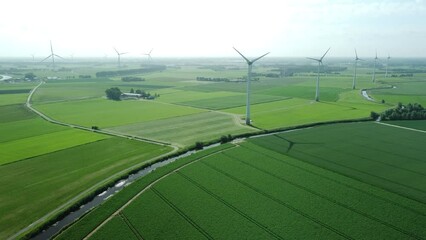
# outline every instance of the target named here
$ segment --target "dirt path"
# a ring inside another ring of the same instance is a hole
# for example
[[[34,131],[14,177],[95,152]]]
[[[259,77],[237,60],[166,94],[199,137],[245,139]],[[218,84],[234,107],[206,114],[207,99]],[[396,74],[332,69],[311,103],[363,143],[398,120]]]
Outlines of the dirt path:
[[[375,123],[379,124],[392,127],[397,128],[408,130],[414,131],[422,133],[426,133],[426,131],[412,128],[406,127],[395,125],[385,123],[381,122],[377,122]]]

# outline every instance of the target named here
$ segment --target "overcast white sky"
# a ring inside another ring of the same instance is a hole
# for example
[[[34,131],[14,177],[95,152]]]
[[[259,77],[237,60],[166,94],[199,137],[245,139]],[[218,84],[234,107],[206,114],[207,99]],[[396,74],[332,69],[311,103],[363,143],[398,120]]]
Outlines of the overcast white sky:
[[[33,54],[40,59],[50,54],[49,41],[52,40],[55,53],[67,58],[72,54],[76,57],[96,56],[94,57],[115,56],[114,47],[123,52],[130,52],[129,56],[139,56],[153,48],[152,57],[238,57],[232,47],[234,46],[247,55],[254,56],[270,51],[270,56],[279,57],[291,57],[320,56],[328,47],[332,48],[329,55],[335,57],[352,56],[355,46],[360,57],[372,57],[376,48],[380,57],[389,54],[395,57],[426,57],[426,0],[258,0],[80,0],[6,0],[1,3],[0,24],[0,57],[29,57]]]

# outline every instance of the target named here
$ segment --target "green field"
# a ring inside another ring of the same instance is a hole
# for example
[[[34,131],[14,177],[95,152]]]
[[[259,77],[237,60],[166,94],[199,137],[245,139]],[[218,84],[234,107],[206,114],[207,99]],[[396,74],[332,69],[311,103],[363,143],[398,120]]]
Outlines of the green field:
[[[247,132],[254,132],[255,129],[239,124],[239,119],[235,116],[217,112],[203,112],[179,117],[175,117],[145,122],[110,128],[110,130],[122,133],[126,133],[152,139],[160,140],[166,142],[176,143],[182,146],[187,146],[193,144],[197,141],[208,141],[220,138],[221,136],[231,134],[239,134]]]
[[[150,239],[194,239],[213,238],[296,239],[340,239],[344,238],[363,239],[422,239],[426,234],[424,226],[426,219],[426,173],[426,163],[422,157],[422,143],[426,138],[425,134],[371,123],[354,123],[317,127],[251,139],[233,148],[229,148],[203,158],[199,157],[197,162],[171,174],[151,187],[93,235],[91,239],[128,237]],[[400,149],[410,149],[401,156]],[[88,217],[96,217],[97,210]],[[405,139],[398,142],[391,138]],[[375,142],[374,147],[369,146],[370,142]]]
[[[58,207],[63,210],[109,181],[123,175],[132,168],[146,164],[159,156],[172,152],[172,148],[134,140],[131,136],[119,138],[49,123],[28,110],[24,104],[30,90],[39,83],[19,79],[31,71],[43,82],[32,98],[33,107],[56,121],[88,127],[96,126],[103,130],[169,143],[182,150],[199,142],[217,141],[221,136],[244,134],[316,123],[360,119],[367,120],[372,111],[379,113],[395,106],[398,102],[426,104],[424,62],[414,65],[400,61],[389,70],[395,77],[384,78],[383,66],[379,66],[376,83],[372,82],[371,64],[366,62],[359,65],[356,91],[352,89],[353,64],[340,59],[327,61],[323,69],[336,67],[337,71],[321,72],[320,102],[313,101],[315,95],[316,67],[304,60],[272,59],[252,66],[256,78],[251,85],[251,126],[245,126],[246,105],[246,82],[198,82],[196,77],[241,79],[247,75],[247,65],[232,59],[163,59],[150,63],[128,60],[120,70],[115,62],[61,62],[56,72],[34,63],[2,63],[0,70],[15,78],[15,83],[0,82],[0,180],[0,239],[6,238]],[[185,163],[201,160],[167,176],[150,188],[93,235],[93,239],[172,238],[184,239],[213,238],[245,238],[266,239],[270,238],[329,239],[341,238],[388,239],[422,238],[426,233],[420,222],[425,222],[426,176],[424,150],[421,145],[425,141],[424,132],[371,123],[336,124],[250,139],[236,146],[230,144],[195,154],[154,172],[129,186],[66,231],[65,239],[80,239],[151,182]],[[123,92],[140,89],[160,96],[152,100],[106,100],[105,89],[118,86]],[[424,121],[397,121],[385,123],[426,131]],[[132,74],[124,71],[157,65],[166,66],[164,70]],[[102,71],[116,71],[116,76],[96,78],[96,73]],[[142,77],[144,81],[122,82],[124,76]],[[368,101],[360,93],[365,88],[376,101]],[[410,70],[416,71],[413,76],[397,76]],[[299,70],[287,76],[281,75],[294,68]],[[91,78],[81,78],[80,74],[88,74]]]

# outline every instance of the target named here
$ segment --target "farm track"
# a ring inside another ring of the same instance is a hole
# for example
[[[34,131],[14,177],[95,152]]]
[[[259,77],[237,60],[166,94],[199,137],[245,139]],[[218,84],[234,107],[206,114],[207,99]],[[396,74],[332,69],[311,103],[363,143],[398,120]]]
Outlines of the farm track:
[[[184,178],[192,184],[200,189],[212,197],[228,207],[229,208],[238,214],[254,224],[272,236],[277,239],[284,239],[279,235],[271,230],[266,226],[263,225],[247,214],[243,212],[236,207],[226,201],[203,186],[192,179],[186,175],[179,171],[179,172],[176,173],[178,174]]]
[[[315,218],[300,210],[281,200],[261,190],[256,188],[249,184],[219,169],[212,165],[202,161],[201,163],[221,174],[233,180],[254,191],[275,202],[302,216],[323,227],[347,239],[353,239],[353,238],[338,230],[326,224]]]
[[[297,152],[300,154],[305,155],[309,157],[324,161],[340,167],[344,168],[367,175],[371,177],[375,178],[392,183],[393,184],[402,186],[407,188],[413,190],[423,193],[426,193],[424,190],[420,189],[401,183],[382,177],[378,176],[362,170],[357,169],[353,167],[338,163],[334,161],[326,159],[322,157],[312,154],[300,151],[294,150],[292,150]],[[363,180],[358,178],[355,176],[350,176],[348,177],[354,178],[362,182],[364,182]],[[394,192],[395,193],[404,197],[406,197],[412,199],[411,197],[401,195],[400,193]],[[380,188],[380,186],[373,185],[375,186]]]
[[[109,221],[115,216],[119,214],[122,211],[143,193],[150,189],[157,183],[163,179],[180,170],[190,165],[210,156],[214,155],[233,148],[238,147],[236,146],[230,148],[208,154],[206,156],[200,157],[200,158],[185,164],[182,166],[159,178],[151,183],[140,191],[133,197],[117,210],[101,223],[94,229],[85,237],[82,239],[86,240],[89,239],[92,235],[100,229]]]
[[[197,230],[199,232],[205,237],[208,239],[214,239],[211,235],[202,228],[194,221],[180,209],[156,189],[153,187],[150,189],[169,206],[178,214]]]
[[[375,122],[378,124],[387,126],[397,128],[408,130],[414,131],[422,133],[426,133],[426,131],[417,129],[410,128],[396,125],[389,124],[381,122]]]
[[[119,215],[123,220],[125,223],[133,233],[139,240],[143,240],[143,237],[141,235],[133,225],[127,217],[123,212],[120,212]]]
[[[172,151],[161,155],[137,165],[130,167],[119,172],[115,174],[92,186],[66,202],[58,207],[19,231],[13,235],[8,238],[11,239],[16,239],[17,237],[33,228],[33,227],[46,221],[51,217],[58,213],[62,210],[70,206],[74,203],[81,199],[88,194],[94,191],[108,182],[134,169],[139,167],[148,162],[157,160],[167,156],[175,152],[179,149],[177,146],[141,138],[136,136],[124,135],[100,130],[94,131],[90,128],[80,126],[61,122],[54,120],[40,112],[32,107],[31,103],[31,99],[33,95],[36,91],[44,82],[40,82],[36,87],[32,89],[28,97],[25,105],[29,109],[38,115],[45,120],[51,123],[87,131],[100,133],[127,139],[132,138],[133,140],[150,143],[157,144],[164,146],[169,146],[173,148]]]
[[[330,181],[346,187],[362,193],[368,195],[373,196],[373,197],[389,203],[395,206],[397,206],[405,209],[419,215],[426,216],[426,214],[415,209],[405,206],[393,201],[388,198],[383,197],[353,186],[342,182],[330,177],[322,175],[312,171],[288,162],[283,161],[275,157],[270,154],[266,154],[265,152],[256,152],[263,155],[279,163],[293,167],[301,170],[310,174],[312,174],[324,179],[326,179]],[[241,147],[251,151],[254,151],[244,146],[241,146]]]
[[[416,239],[422,239],[422,238],[391,224],[388,223],[380,219],[370,215],[367,213],[361,211],[348,205],[333,199],[325,195],[310,189],[297,183],[293,182],[282,177],[264,170],[258,167],[236,158],[232,156],[227,155],[226,153],[221,153],[230,158],[254,169],[265,174],[294,186],[295,187],[310,193],[319,197],[333,204],[335,204],[348,210],[370,219],[379,223]]]

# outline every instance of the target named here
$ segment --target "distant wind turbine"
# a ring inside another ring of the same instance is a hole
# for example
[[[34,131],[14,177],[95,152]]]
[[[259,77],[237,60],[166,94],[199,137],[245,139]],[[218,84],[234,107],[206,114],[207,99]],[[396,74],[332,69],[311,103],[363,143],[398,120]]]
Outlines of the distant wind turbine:
[[[268,54],[269,54],[269,52],[259,57],[252,60],[247,59],[247,58],[234,47],[233,47],[236,52],[247,62],[248,66],[247,86],[247,93],[246,112],[246,125],[251,125],[250,114],[250,85],[251,79],[252,67],[253,63],[260,59]]]
[[[359,61],[363,61],[362,59],[358,58],[357,52],[355,48],[355,54],[356,56],[354,66],[354,73],[353,82],[352,89],[355,89],[356,85],[357,69],[357,62]]]
[[[148,58],[148,60],[152,61],[151,52],[152,54],[153,49],[152,49],[148,52],[150,53],[145,53],[142,55],[146,55]]]
[[[59,58],[63,59],[62,57],[54,53],[52,45],[52,42],[50,41],[51,54],[41,61],[42,62],[48,59],[48,58],[52,58],[52,64],[54,70],[55,68],[55,56]]]
[[[390,58],[391,58],[389,54],[388,55],[386,63],[386,71],[385,78],[389,77],[388,76],[388,67]]]
[[[324,64],[322,62],[323,59],[330,49],[331,48],[329,48],[320,59],[310,58],[308,57],[307,59],[313,60],[318,62],[318,71],[317,75],[316,90],[315,101],[319,101],[319,81],[320,69],[320,65]]]
[[[377,51],[376,49],[376,54],[374,60],[375,60],[374,63],[373,75],[372,80],[374,84],[375,82],[376,68],[377,61],[378,59],[377,55]]]
[[[121,60],[121,55],[127,54],[129,52],[121,52],[123,53],[118,52],[116,48],[113,49],[116,51],[118,58],[118,66],[121,67],[121,61],[120,58]]]
[[[33,63],[35,59],[35,54],[31,54],[32,58]]]

